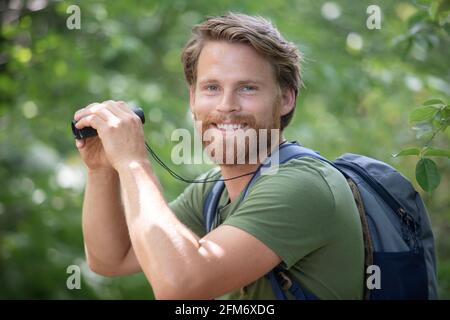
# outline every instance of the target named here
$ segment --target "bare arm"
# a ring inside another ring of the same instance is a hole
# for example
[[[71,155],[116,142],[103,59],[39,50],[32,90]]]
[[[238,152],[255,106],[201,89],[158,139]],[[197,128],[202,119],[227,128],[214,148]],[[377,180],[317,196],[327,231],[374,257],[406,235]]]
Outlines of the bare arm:
[[[95,272],[107,276],[113,276],[138,272],[141,270],[132,248],[126,223],[121,198],[119,177],[116,171],[112,169],[104,169],[100,170],[88,170],[87,182],[83,206],[82,223],[86,255],[89,266]]]

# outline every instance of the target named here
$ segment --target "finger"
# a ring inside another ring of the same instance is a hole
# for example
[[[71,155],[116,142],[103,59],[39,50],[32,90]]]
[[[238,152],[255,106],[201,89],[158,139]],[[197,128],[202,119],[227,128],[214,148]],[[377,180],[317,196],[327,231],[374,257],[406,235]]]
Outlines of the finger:
[[[106,122],[108,122],[108,118],[104,113],[100,112],[101,110],[105,108],[105,105],[99,103],[95,103],[97,104],[94,104],[87,110],[82,114],[80,119],[77,122],[77,123],[82,119],[90,115],[96,115],[100,118],[104,120]]]
[[[97,114],[90,114],[80,119],[75,125],[76,128],[81,129],[85,127],[91,127],[97,130],[98,131],[102,129],[106,126],[106,121],[103,119]]]
[[[115,126],[120,123],[120,118],[117,116],[106,106],[106,107],[99,110],[96,114],[97,114],[103,118],[101,119],[105,119],[109,126]]]
[[[109,100],[103,103],[107,104],[106,105],[106,108],[109,110],[119,118],[121,119],[125,119],[128,117],[133,116],[134,113],[131,110],[126,104],[125,102],[121,101],[115,101]]]
[[[128,115],[136,119],[137,122],[137,119],[139,123],[142,123],[142,121],[138,115],[123,101],[118,101],[116,104],[116,109],[119,115],[120,112],[123,116],[124,116]]]
[[[93,106],[99,105],[99,103],[92,103],[87,106],[83,108],[82,108],[75,112],[74,116],[74,120],[78,121],[78,120],[87,115],[91,113],[91,110]]]
[[[85,143],[85,139],[75,139],[77,148],[80,149],[84,147]]]
[[[129,105],[123,101],[117,101],[116,105],[118,109],[128,114],[130,114],[135,115],[135,114]]]

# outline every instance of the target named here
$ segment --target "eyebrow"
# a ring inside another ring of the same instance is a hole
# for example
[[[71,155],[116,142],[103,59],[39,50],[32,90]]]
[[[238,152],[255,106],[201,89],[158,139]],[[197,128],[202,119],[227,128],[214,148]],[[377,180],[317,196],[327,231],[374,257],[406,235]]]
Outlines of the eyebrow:
[[[237,81],[237,85],[250,84],[258,85],[262,85],[262,82],[248,79],[249,80],[243,80]],[[219,83],[220,81],[213,78],[207,78],[198,82],[199,85],[204,85],[214,83]]]

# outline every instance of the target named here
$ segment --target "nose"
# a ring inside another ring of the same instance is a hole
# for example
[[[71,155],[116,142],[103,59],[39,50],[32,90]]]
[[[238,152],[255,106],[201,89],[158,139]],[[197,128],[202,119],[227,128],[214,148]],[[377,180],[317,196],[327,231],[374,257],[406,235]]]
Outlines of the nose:
[[[219,103],[216,108],[217,111],[225,113],[239,111],[240,109],[239,101],[236,98],[234,94],[233,90],[225,90]]]

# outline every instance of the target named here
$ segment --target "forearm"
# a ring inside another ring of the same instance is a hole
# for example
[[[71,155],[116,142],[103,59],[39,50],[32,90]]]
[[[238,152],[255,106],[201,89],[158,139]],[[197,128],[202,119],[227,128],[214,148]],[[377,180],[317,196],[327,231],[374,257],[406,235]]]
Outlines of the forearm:
[[[89,264],[94,271],[101,273],[109,273],[122,262],[129,249],[131,244],[126,223],[120,191],[120,187],[119,176],[115,170],[109,170],[93,171],[89,170],[88,173],[83,206],[82,224],[86,253]]]
[[[201,247],[198,236],[181,223],[171,211],[158,187],[156,178],[148,161],[142,161],[125,165],[118,169],[124,197],[125,213],[132,243],[137,257],[144,272],[151,283],[156,296],[162,296],[173,288],[179,287],[181,282],[186,285],[187,279],[195,280],[189,275],[195,270],[202,272],[199,268],[202,258],[200,253]]]

